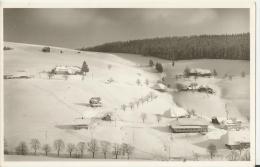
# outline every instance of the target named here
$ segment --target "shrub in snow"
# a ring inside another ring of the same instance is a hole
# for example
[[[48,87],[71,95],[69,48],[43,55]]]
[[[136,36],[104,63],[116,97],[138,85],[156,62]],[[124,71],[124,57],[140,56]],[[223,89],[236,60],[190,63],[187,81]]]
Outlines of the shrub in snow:
[[[6,46],[5,45],[3,49],[6,50],[12,50],[13,48]]]
[[[161,63],[156,63],[155,67],[158,72],[161,73],[163,72],[163,67]]]
[[[50,52],[50,47],[44,47],[43,49],[42,47],[42,52]]]
[[[153,60],[150,59],[149,62],[149,66],[152,67],[154,66],[154,64]]]

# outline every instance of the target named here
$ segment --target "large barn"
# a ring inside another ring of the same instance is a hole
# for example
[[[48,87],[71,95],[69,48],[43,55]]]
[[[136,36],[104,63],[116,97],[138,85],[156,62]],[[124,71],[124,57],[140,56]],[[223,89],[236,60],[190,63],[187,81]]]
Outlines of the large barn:
[[[228,131],[224,136],[223,134],[222,140],[227,148],[232,149],[240,149],[249,148],[250,146],[250,131],[248,130],[238,130],[240,131],[232,130],[228,130]]]
[[[171,121],[170,128],[172,132],[173,133],[203,133],[208,132],[208,123],[205,121],[201,119],[197,118],[181,118],[176,120],[172,122]]]
[[[69,74],[71,75],[80,74],[81,70],[81,68],[77,66],[56,66],[53,70],[54,73],[57,74]]]
[[[194,68],[190,70],[189,75],[190,76],[212,76],[212,72],[211,71],[207,69]]]

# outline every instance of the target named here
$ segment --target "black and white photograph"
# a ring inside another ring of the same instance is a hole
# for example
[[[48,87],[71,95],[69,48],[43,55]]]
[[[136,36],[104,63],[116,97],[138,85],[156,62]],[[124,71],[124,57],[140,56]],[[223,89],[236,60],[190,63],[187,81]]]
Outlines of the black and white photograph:
[[[3,122],[4,162],[38,161],[74,161],[87,162],[92,161],[112,162],[123,161],[127,162],[138,161],[196,162],[203,161],[223,162],[230,161],[249,162],[254,160],[252,137],[255,132],[254,103],[254,72],[254,55],[252,51],[250,19],[250,8],[94,8],[3,8]]]

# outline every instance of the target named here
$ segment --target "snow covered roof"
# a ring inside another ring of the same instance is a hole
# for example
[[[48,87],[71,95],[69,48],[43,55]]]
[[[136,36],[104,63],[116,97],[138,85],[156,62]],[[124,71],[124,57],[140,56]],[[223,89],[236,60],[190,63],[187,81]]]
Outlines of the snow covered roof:
[[[177,126],[175,125],[180,126],[204,126],[209,125],[209,123],[202,119],[196,118],[178,118],[180,119],[171,122],[171,126]]]
[[[211,71],[207,69],[194,68],[190,70],[190,73],[205,74],[211,74]]]
[[[55,69],[58,70],[64,70],[71,69],[76,70],[80,70],[81,68],[77,66],[56,66]]]
[[[187,116],[188,115],[187,111],[182,108],[181,108],[177,106],[173,108],[169,108],[169,109],[165,111],[163,115],[166,117],[176,117]]]
[[[153,89],[160,90],[165,90],[167,88],[164,84],[160,83],[158,83],[154,85],[153,88]]]
[[[231,130],[227,132],[225,136],[225,144],[233,145],[238,144],[241,142],[250,142],[250,134],[249,130],[241,130],[237,131],[235,130]]]

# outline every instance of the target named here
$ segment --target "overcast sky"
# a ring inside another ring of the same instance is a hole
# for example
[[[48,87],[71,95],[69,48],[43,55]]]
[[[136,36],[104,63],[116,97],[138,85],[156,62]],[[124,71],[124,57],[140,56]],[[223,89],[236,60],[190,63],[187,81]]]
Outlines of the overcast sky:
[[[210,34],[225,34],[249,32],[249,9],[30,9],[4,9],[4,41],[17,42],[39,44],[66,47],[71,48],[78,48],[84,46],[92,46],[108,42],[157,37],[189,35]]]

